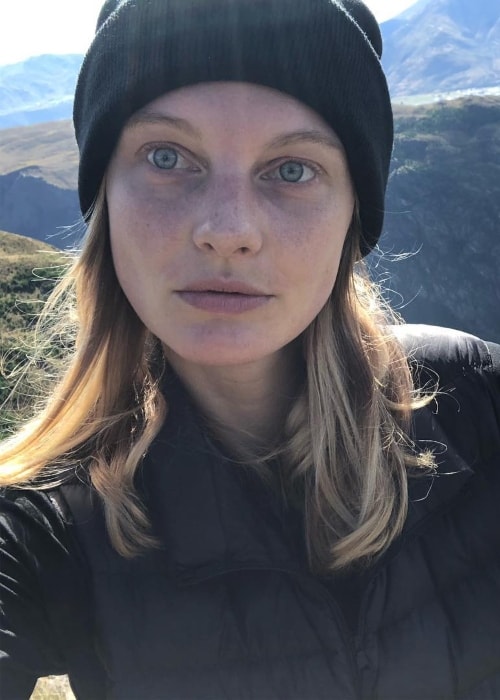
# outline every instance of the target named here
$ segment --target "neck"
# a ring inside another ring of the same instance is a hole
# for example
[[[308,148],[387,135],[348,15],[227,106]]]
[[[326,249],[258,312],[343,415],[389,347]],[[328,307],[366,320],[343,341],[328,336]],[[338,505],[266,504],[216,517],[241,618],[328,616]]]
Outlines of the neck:
[[[281,434],[286,416],[300,384],[302,374],[297,346],[293,345],[272,356],[254,363],[224,367],[204,366],[187,364],[178,356],[167,350],[167,359],[187,388],[195,402],[211,424],[215,436],[235,455],[247,452],[253,453],[272,448]]]

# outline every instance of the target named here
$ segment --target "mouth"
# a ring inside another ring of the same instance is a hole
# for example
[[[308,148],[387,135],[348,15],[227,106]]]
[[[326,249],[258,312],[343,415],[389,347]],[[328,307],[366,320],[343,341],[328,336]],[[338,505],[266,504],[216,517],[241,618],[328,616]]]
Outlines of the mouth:
[[[273,295],[267,294],[257,288],[242,282],[234,281],[207,280],[189,284],[183,289],[176,292],[179,298],[192,307],[205,311],[218,314],[237,314],[252,310],[269,302]]]
[[[204,280],[188,284],[185,288],[178,291],[181,293],[199,292],[215,294],[234,294],[248,296],[272,296],[251,285],[241,282],[233,280]]]

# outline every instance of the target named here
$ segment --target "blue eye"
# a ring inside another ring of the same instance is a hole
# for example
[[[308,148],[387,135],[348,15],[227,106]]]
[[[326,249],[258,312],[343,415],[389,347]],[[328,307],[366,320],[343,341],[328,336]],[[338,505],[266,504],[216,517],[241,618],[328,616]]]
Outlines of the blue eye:
[[[279,171],[281,178],[286,181],[294,183],[300,181],[304,175],[305,167],[302,163],[295,161],[287,161],[280,166]]]
[[[157,148],[148,153],[147,157],[149,162],[161,169],[173,169],[177,165],[179,158],[177,151],[175,149],[168,147],[164,147],[160,148]]]
[[[277,181],[282,183],[295,184],[304,184],[312,180],[321,172],[321,168],[312,163],[304,163],[300,161],[291,159],[285,161],[269,170],[262,175],[263,179]]]

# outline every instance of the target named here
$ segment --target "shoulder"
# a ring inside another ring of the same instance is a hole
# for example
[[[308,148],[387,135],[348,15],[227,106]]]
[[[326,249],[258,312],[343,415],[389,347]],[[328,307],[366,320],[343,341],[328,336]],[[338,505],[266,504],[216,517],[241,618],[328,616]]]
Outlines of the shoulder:
[[[479,338],[473,335],[457,330],[421,324],[409,324],[392,327],[394,334],[403,347],[410,360],[415,364],[434,371],[439,377],[441,386],[454,381],[461,376],[469,374],[484,374],[491,378],[493,382],[500,380],[500,345]]]
[[[36,592],[46,604],[53,603],[57,605],[57,598],[65,587],[73,586],[76,579],[81,580],[87,565],[79,543],[73,518],[59,487],[41,490],[8,487],[0,489],[0,556],[2,573],[8,570],[12,579],[27,585],[32,592]],[[0,591],[2,582],[0,574]]]
[[[64,534],[67,524],[67,517],[60,505],[55,491],[6,487],[0,489],[0,527],[5,538],[9,534],[8,539],[16,539],[21,543],[26,540],[27,536],[39,536],[58,537]]]
[[[395,334],[407,354],[417,386],[437,391],[434,399],[425,412],[431,414],[432,430],[428,437],[446,446],[448,454],[454,451],[474,469],[486,464],[497,465],[500,454],[500,346],[460,331],[424,325],[408,325],[394,328]]]
[[[53,598],[53,586],[60,591],[60,584],[74,580],[75,576],[81,579],[87,564],[79,539],[79,535],[73,511],[68,504],[66,493],[67,485],[43,489],[33,488],[16,488],[12,487],[0,488],[0,557],[15,568],[16,574],[30,581],[33,586],[39,587],[39,591],[48,600]]]
[[[0,490],[0,649],[0,670],[2,678],[12,697],[28,697],[37,676],[65,673],[62,650],[64,646],[51,624],[51,611],[59,609],[57,599],[67,580],[71,560],[64,516],[59,511],[46,492],[23,489],[8,488]]]
[[[91,496],[89,485],[76,478],[71,478],[60,486],[45,488],[30,488],[8,487],[0,488],[0,541],[4,547],[9,546],[26,552],[26,561],[39,556],[46,560],[53,556],[72,555],[80,549],[76,517],[84,518],[96,510],[94,500]]]
[[[76,538],[74,524],[62,493],[65,487],[46,490],[8,488],[0,489],[0,650],[0,673],[7,697],[29,697],[37,677],[70,673],[85,692],[85,697],[104,698],[103,673],[92,646],[92,613],[90,581],[88,565]]]
[[[61,507],[56,491],[46,491],[31,489],[5,488],[0,490],[0,555],[4,565],[12,569],[12,574],[15,578],[30,582],[30,587],[44,588],[48,588],[47,581],[52,579],[52,572],[66,569],[66,563],[71,561],[74,548],[69,519]]]

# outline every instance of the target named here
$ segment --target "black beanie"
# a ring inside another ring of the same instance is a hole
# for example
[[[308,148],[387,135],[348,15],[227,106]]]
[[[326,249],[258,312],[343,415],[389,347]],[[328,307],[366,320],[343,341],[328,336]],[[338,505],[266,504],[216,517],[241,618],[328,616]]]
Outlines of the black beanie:
[[[74,124],[80,152],[79,195],[82,212],[85,218],[94,201],[123,127],[133,113],[166,92],[191,84],[210,81],[242,81],[267,86],[291,95],[317,112],[334,130],[343,144],[358,200],[362,227],[362,252],[365,256],[377,242],[383,225],[384,199],[393,139],[392,111],[386,80],[380,63],[382,40],[377,21],[361,0],[107,0],[100,13],[95,37],[84,60],[77,85],[74,106]]]

